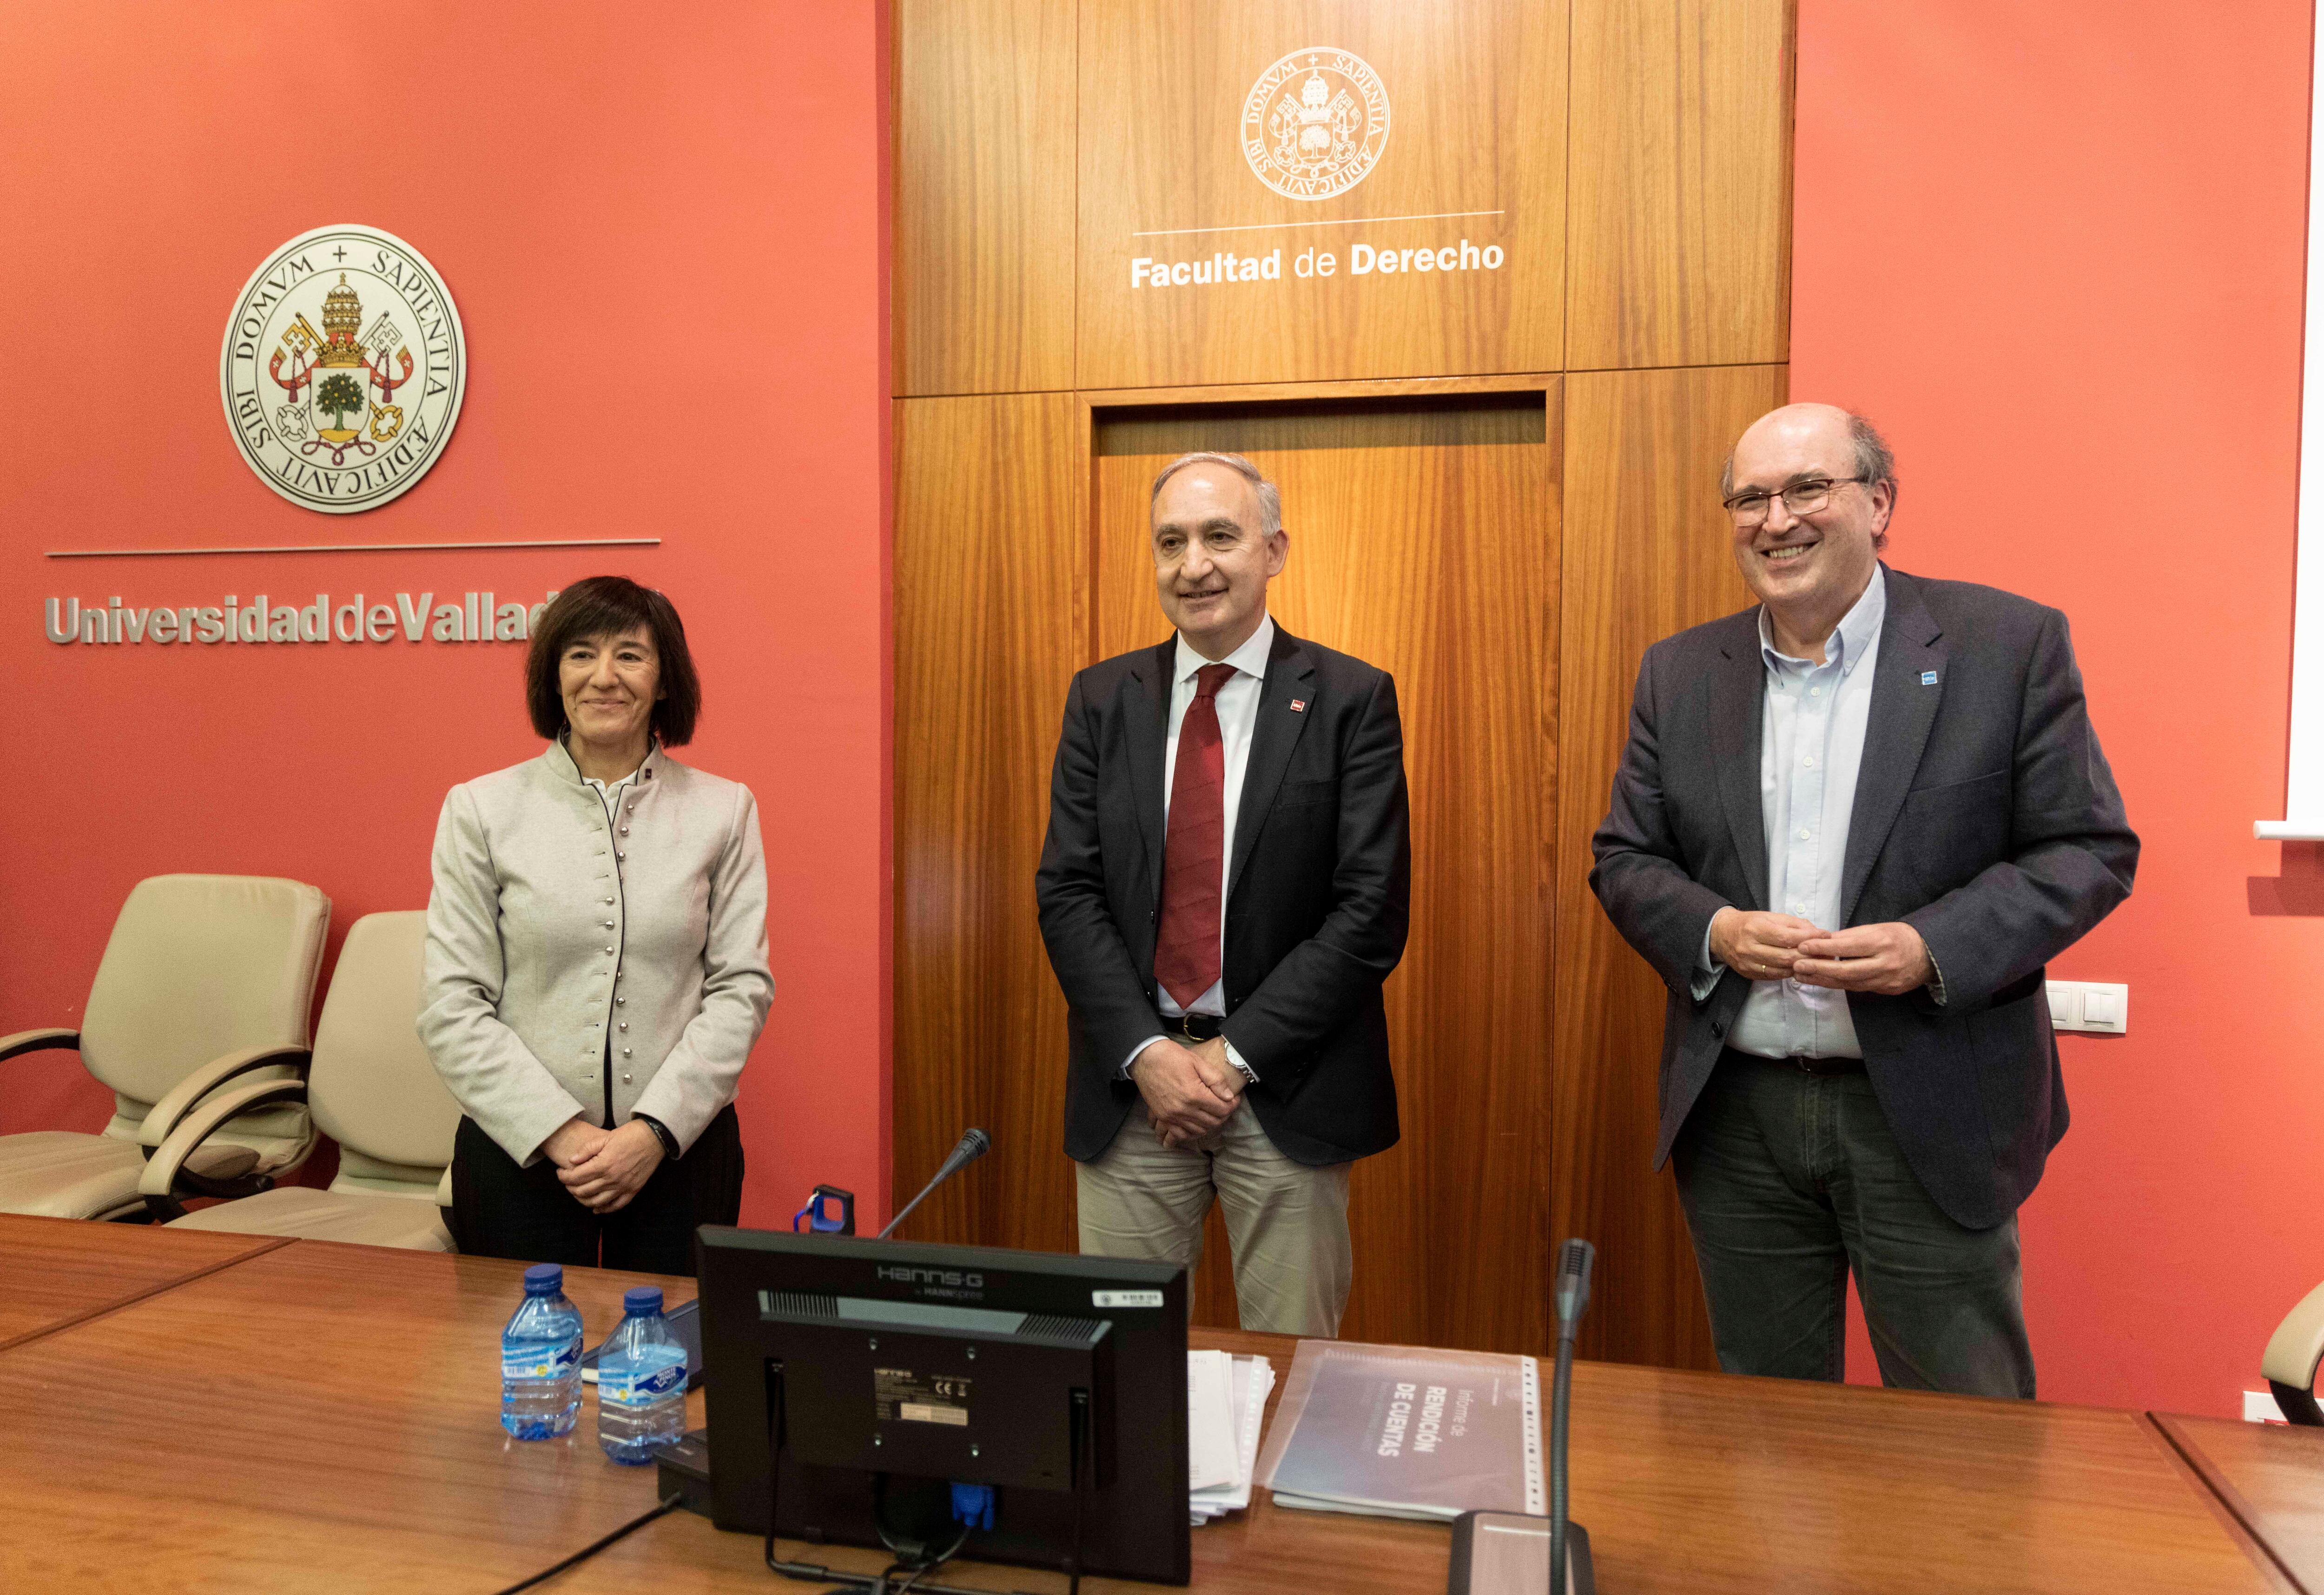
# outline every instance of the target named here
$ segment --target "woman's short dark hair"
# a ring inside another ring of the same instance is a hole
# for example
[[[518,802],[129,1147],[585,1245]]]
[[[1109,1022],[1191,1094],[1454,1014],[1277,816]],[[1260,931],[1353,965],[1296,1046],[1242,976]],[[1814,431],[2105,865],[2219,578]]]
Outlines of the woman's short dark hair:
[[[597,576],[577,581],[555,596],[532,629],[526,665],[527,705],[533,729],[545,739],[555,740],[568,725],[562,701],[559,664],[564,650],[576,641],[620,635],[641,628],[650,632],[659,659],[660,696],[651,713],[651,733],[667,748],[690,742],[700,710],[701,689],[678,612],[662,594],[619,576]]]

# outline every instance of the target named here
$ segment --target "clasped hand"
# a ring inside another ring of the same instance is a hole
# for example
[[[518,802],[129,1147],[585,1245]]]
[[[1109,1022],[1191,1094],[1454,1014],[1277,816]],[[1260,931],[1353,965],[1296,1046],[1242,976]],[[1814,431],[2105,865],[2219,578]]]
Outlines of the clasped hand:
[[[1223,1038],[1215,1037],[1187,1047],[1165,1037],[1150,1043],[1134,1061],[1130,1074],[1147,1104],[1157,1139],[1166,1148],[1188,1146],[1216,1131],[1233,1112],[1246,1081],[1227,1058]]]
[[[609,1214],[627,1206],[665,1157],[660,1141],[647,1126],[633,1120],[608,1132],[577,1117],[559,1127],[542,1145],[543,1155],[558,1166],[558,1177],[574,1197],[595,1213]]]
[[[1928,983],[1934,971],[1924,941],[1914,926],[1893,921],[1826,933],[1806,919],[1789,915],[1742,910],[1729,906],[1716,913],[1710,926],[1711,954],[1718,963],[1752,980],[1790,979],[1804,985],[1887,995],[1901,994]]]

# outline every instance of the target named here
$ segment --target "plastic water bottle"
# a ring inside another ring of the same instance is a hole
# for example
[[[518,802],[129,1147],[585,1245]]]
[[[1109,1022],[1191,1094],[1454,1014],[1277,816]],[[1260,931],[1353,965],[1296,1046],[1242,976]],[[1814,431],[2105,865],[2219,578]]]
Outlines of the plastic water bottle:
[[[625,1316],[600,1352],[597,1371],[599,1444],[615,1462],[638,1466],[651,1461],[654,1447],[678,1440],[684,1430],[687,1366],[686,1350],[669,1335],[663,1314],[663,1295],[659,1287],[636,1287],[624,1294]]]
[[[552,1263],[529,1267],[524,1275],[525,1299],[508,1323],[502,1339],[503,1396],[501,1423],[508,1434],[521,1440],[544,1440],[571,1433],[579,1407],[583,1322],[580,1313],[562,1292],[562,1268]]]

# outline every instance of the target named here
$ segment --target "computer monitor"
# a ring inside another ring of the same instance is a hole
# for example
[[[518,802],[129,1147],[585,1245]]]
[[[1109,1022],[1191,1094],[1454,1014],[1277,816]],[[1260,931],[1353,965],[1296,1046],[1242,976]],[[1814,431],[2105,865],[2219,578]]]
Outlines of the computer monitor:
[[[1154,1262],[711,1227],[700,1229],[699,1277],[713,1519],[720,1528],[765,1534],[770,1515],[780,1537],[873,1546],[931,1543],[949,1523],[953,1484],[993,1487],[992,1526],[975,1529],[957,1554],[980,1560],[1064,1569],[1080,1545],[1078,1572],[1184,1585],[1190,1580],[1185,1270]]]

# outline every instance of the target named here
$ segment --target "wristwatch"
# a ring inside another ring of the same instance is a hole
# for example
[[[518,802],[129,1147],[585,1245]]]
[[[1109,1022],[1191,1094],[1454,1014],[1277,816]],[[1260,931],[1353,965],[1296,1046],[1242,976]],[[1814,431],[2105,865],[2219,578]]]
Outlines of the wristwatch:
[[[645,1114],[632,1114],[633,1120],[648,1128],[660,1144],[667,1159],[676,1161],[680,1156],[680,1149],[673,1133],[658,1120]]]

